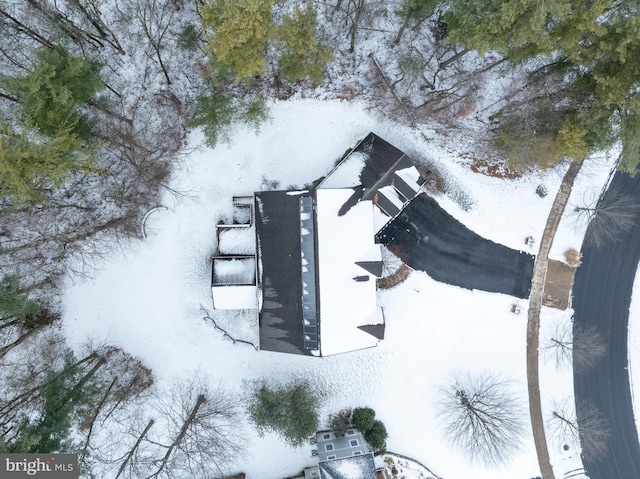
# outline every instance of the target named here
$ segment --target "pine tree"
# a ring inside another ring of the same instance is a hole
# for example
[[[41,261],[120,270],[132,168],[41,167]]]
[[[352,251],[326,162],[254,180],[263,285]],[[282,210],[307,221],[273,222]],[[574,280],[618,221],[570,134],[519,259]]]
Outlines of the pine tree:
[[[386,446],[386,441],[388,434],[385,426],[383,422],[377,419],[372,422],[371,428],[365,431],[364,436],[366,440],[369,444],[374,450],[379,451],[384,450]]]
[[[375,418],[375,412],[372,408],[368,407],[361,407],[353,409],[353,411],[351,420],[355,427],[364,432],[372,428]]]
[[[34,52],[34,67],[24,76],[5,77],[0,86],[18,99],[17,116],[12,124],[6,119],[0,118],[0,186],[3,196],[9,196],[19,201],[36,202],[45,199],[47,191],[61,185],[70,178],[74,171],[94,171],[93,158],[86,143],[90,135],[89,122],[81,112],[81,107],[105,87],[100,77],[100,64],[94,60],[73,56],[60,46],[51,50],[44,48]]]
[[[277,37],[280,41],[280,56],[278,60],[278,70],[287,78],[294,81],[310,79],[316,83],[321,83],[323,75],[323,71],[327,63],[334,59],[328,47],[319,43],[315,37],[317,26],[317,13],[310,3],[304,10],[297,5],[293,15],[284,17],[282,25],[278,28]]]
[[[219,72],[228,73],[238,81],[245,81],[255,76],[263,75],[268,69],[267,49],[269,41],[275,31],[275,26],[272,16],[272,10],[275,0],[214,0],[204,4],[200,10],[203,30],[208,40],[205,50],[209,57],[211,63]]]
[[[214,92],[208,95],[202,95],[196,98],[195,107],[195,114],[189,125],[203,127],[206,144],[210,147],[214,147],[218,142],[228,140],[229,131],[232,125],[239,123],[243,123],[257,129],[268,117],[265,97],[258,95],[248,96],[241,99]]]
[[[46,196],[47,191],[61,185],[71,177],[74,171],[96,171],[92,154],[85,146],[85,142],[74,133],[71,126],[58,128],[54,136],[45,136],[24,127],[13,127],[0,119],[0,187],[3,196],[9,196],[20,202],[42,202]]]
[[[52,50],[44,48],[34,52],[35,62],[33,68],[24,76],[6,77],[0,85],[19,99],[19,114],[25,126],[31,128],[37,128],[41,135],[57,137],[60,131],[67,131],[86,138],[89,130],[89,124],[79,111],[79,107],[89,100],[105,87],[100,76],[101,65],[95,60],[73,56],[60,46]]]
[[[24,322],[37,317],[41,312],[40,306],[34,301],[25,296],[21,291],[18,279],[14,276],[4,276],[0,281],[0,329]]]
[[[543,2],[534,2],[527,0],[453,0],[444,17],[448,28],[449,35],[447,41],[464,45],[483,54],[489,51],[494,51],[514,59],[525,59],[537,54],[547,54],[554,50],[554,39],[547,28],[549,23],[558,21],[572,14],[570,0],[551,0]]]
[[[253,385],[248,406],[248,413],[260,434],[269,431],[279,435],[294,447],[299,447],[317,430],[319,399],[317,394],[307,380],[294,380],[286,384],[275,386],[269,386],[263,382],[259,382]]]
[[[623,145],[619,168],[634,175],[640,159],[640,94],[637,87],[640,81],[640,5],[635,0],[553,0],[542,2],[531,2],[527,0],[453,0],[445,15],[449,35],[446,41],[462,44],[483,54],[489,51],[497,52],[513,62],[523,62],[535,57],[548,63],[537,70],[530,80],[527,88],[538,84],[540,90],[532,103],[542,101],[543,93],[558,97],[555,106],[559,121],[554,122],[552,133],[556,155],[575,158],[591,151],[609,147],[619,139]]]
[[[51,370],[46,373],[42,385],[42,391],[43,403],[41,409],[37,412],[35,417],[24,416],[12,441],[3,445],[10,452],[48,453],[53,452],[72,452],[77,450],[78,446],[71,437],[71,430],[74,418],[77,414],[79,408],[93,402],[91,385],[84,382],[83,370],[72,353],[69,349],[65,354],[64,363],[60,370]]]

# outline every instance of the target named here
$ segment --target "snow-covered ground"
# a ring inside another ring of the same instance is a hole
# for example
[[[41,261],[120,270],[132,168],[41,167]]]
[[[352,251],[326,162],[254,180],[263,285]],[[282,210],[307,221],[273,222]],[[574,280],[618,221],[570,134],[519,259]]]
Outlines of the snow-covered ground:
[[[636,274],[636,278],[634,282],[630,307],[630,312],[628,334],[628,369],[630,378],[632,399],[636,424],[636,429],[640,431],[640,273],[640,269]]]
[[[375,116],[358,103],[298,100],[273,104],[271,120],[258,134],[240,127],[232,136],[234,143],[213,149],[197,148],[185,159],[173,181],[173,187],[186,194],[177,196],[167,195],[163,203],[169,209],[155,211],[147,221],[149,237],[111,258],[93,279],[70,278],[64,299],[64,321],[67,337],[78,346],[89,338],[114,344],[141,358],[154,372],[159,383],[198,372],[214,384],[241,394],[243,380],[303,376],[315,383],[325,397],[322,419],[344,407],[371,405],[389,429],[388,450],[417,459],[443,479],[528,479],[539,475],[535,451],[529,431],[519,454],[507,465],[491,470],[471,463],[445,443],[435,405],[440,387],[448,384],[455,373],[492,372],[510,380],[522,402],[523,419],[528,423],[525,359],[526,302],[508,296],[460,289],[436,282],[423,273],[415,272],[401,285],[378,293],[386,317],[386,338],[375,348],[321,359],[257,351],[244,344],[232,344],[202,318],[201,306],[211,310],[210,259],[215,249],[215,223],[233,218],[231,196],[250,194],[268,182],[278,180],[281,188],[300,187],[326,174],[347,149],[371,130],[403,150],[419,151],[422,157],[441,165],[468,192],[475,205],[465,212],[452,200],[443,196],[437,199],[454,216],[481,235],[511,247],[530,250],[524,239],[531,235],[536,241],[535,250],[566,165],[543,173],[533,173],[517,180],[504,180],[473,173],[461,165],[430,129],[420,132]],[[275,479],[290,476],[313,464],[310,448],[292,449],[271,434],[260,439],[247,423],[244,428],[249,452],[238,466],[251,479]],[[572,393],[571,371],[557,371],[551,363],[541,363],[543,407]],[[559,259],[568,247],[580,248],[583,229],[575,226],[568,213],[551,254]],[[599,191],[611,164],[603,160],[587,175],[579,178],[573,198],[581,198],[594,188]],[[579,467],[577,451],[563,452],[552,446],[551,451],[558,478],[565,471]],[[543,310],[541,342],[555,321],[568,321],[572,311]],[[541,199],[535,191],[543,183],[550,194]],[[513,303],[520,305],[520,314],[511,313]],[[202,140],[194,134],[193,146]]]

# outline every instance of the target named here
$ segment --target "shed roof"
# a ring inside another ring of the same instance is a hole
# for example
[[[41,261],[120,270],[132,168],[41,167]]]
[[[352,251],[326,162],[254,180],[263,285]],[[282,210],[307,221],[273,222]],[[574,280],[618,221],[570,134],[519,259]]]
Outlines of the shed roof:
[[[219,285],[255,285],[255,257],[215,257],[212,262],[212,286]]]
[[[218,243],[218,253],[221,255],[255,255],[255,230],[253,226],[243,225],[217,225]]]

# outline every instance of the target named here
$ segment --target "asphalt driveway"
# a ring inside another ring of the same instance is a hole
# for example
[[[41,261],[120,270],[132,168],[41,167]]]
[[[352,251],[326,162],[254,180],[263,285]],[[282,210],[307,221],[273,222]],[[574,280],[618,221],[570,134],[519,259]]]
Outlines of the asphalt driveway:
[[[442,209],[435,200],[425,194],[421,194],[412,200],[401,213],[378,233],[377,242],[387,245],[400,256],[405,263],[415,269],[424,271],[435,280],[469,289],[474,289],[506,294],[521,298],[528,298],[530,290],[534,260],[534,256],[523,252],[511,249],[484,238],[473,232]]]
[[[629,309],[633,284],[640,259],[640,209],[637,209],[635,228],[619,235],[617,241],[609,242],[597,249],[586,241],[583,247],[583,262],[576,272],[573,292],[574,324],[595,325],[608,343],[608,356],[601,361],[596,369],[587,375],[574,375],[574,388],[576,397],[590,401],[598,407],[608,422],[611,430],[611,438],[608,457],[601,461],[594,461],[587,457],[583,458],[587,474],[592,479],[627,479],[640,478],[640,450],[632,406],[632,395],[629,382],[627,355],[627,345]],[[634,178],[619,172],[614,177],[607,194],[612,191],[626,193],[636,198],[636,203],[640,205],[640,173]]]

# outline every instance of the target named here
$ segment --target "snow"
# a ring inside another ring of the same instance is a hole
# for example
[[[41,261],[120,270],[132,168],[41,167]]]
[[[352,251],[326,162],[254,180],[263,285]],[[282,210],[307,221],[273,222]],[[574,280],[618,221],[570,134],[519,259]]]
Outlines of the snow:
[[[213,305],[215,309],[229,310],[248,309],[256,309],[257,305],[257,286],[244,285],[244,286],[231,285],[229,286],[212,286]]]
[[[320,304],[320,330],[321,352],[324,356],[375,346],[379,340],[356,327],[367,324],[379,324],[383,322],[381,312],[376,303],[376,283],[374,277],[369,277],[369,281],[356,282],[353,278],[368,273],[354,263],[358,261],[374,261],[380,259],[380,250],[376,255],[373,231],[373,204],[369,201],[360,202],[353,207],[343,216],[338,216],[339,209],[353,195],[350,189],[319,189],[316,193],[317,236],[318,240],[317,246]],[[362,257],[367,251],[372,251],[372,257]]]
[[[213,265],[213,284],[219,285],[255,284],[255,258],[243,258],[239,259],[225,258],[215,258]]]
[[[416,168],[414,166],[396,171],[396,174],[403,179],[410,185],[413,183],[417,184],[419,179],[419,173]]]
[[[340,479],[359,479],[375,477],[375,468],[373,467],[373,459],[370,454],[363,456],[354,456],[354,457],[337,460],[332,463],[336,472],[340,475]]]
[[[379,194],[386,198],[392,203],[400,210],[403,206],[403,201],[399,197],[394,187],[392,186],[385,186],[378,190]]]
[[[377,234],[385,225],[391,221],[392,217],[388,215],[380,208],[376,207],[374,210],[374,230]]]
[[[319,188],[349,188],[357,186],[361,184],[360,175],[368,156],[359,151],[350,154],[332,170],[325,180],[320,183]]]
[[[436,406],[439,388],[447,384],[455,373],[493,372],[509,379],[521,400],[523,419],[527,425],[525,348],[527,303],[502,295],[465,290],[433,281],[425,273],[413,272],[403,284],[377,293],[385,314],[386,336],[375,348],[321,358],[264,352],[226,340],[210,322],[202,321],[201,307],[211,308],[211,258],[215,248],[215,224],[229,214],[231,196],[258,191],[265,175],[287,185],[302,185],[326,174],[344,151],[372,131],[405,151],[417,151],[440,166],[468,193],[475,205],[466,212],[451,198],[441,195],[438,200],[445,209],[481,235],[511,247],[524,248],[524,237],[540,238],[554,196],[567,165],[545,172],[534,172],[514,181],[474,174],[461,164],[450,143],[460,140],[454,136],[439,145],[432,130],[405,128],[367,112],[358,102],[291,100],[272,104],[272,120],[257,133],[241,127],[232,132],[233,143],[213,149],[197,148],[176,174],[171,186],[191,194],[179,198],[167,194],[162,203],[170,209],[153,214],[153,235],[108,258],[95,278],[69,277],[64,298],[63,322],[66,336],[77,349],[89,338],[121,347],[153,369],[157,385],[199,371],[212,384],[242,395],[242,381],[255,379],[282,380],[296,376],[309,378],[323,393],[322,420],[343,407],[372,406],[389,431],[388,450],[417,459],[443,479],[526,479],[540,475],[530,429],[519,452],[503,467],[487,468],[473,464],[444,441]],[[371,203],[356,204],[344,218],[335,216],[349,191],[319,190],[319,223],[330,222],[334,233],[320,238],[320,254],[332,253],[352,270],[326,271],[319,294],[333,292],[338,298],[325,304],[330,309],[361,314],[376,307],[370,291],[353,292],[354,287],[372,288],[376,282],[354,283],[350,278],[364,271],[351,263],[363,260],[374,228]],[[258,436],[248,423],[239,424],[249,452],[237,466],[250,479],[280,479],[291,476],[314,464],[310,445],[293,450],[274,435]],[[555,396],[571,394],[571,373],[558,370],[544,362],[540,380],[545,411]],[[576,450],[569,456],[550,448],[557,477],[580,466]],[[580,246],[581,232],[565,225],[552,251],[559,255],[567,245]],[[602,186],[586,172],[579,177],[574,197],[579,199],[590,185]],[[559,313],[544,308],[541,327],[570,317],[570,311]],[[357,221],[368,231],[367,239],[351,235]],[[543,198],[536,196],[536,186],[544,182],[550,194]],[[211,312],[213,318],[224,320],[230,312]],[[518,316],[510,311],[516,302],[522,311]],[[203,139],[193,134],[192,146],[198,146]],[[365,336],[374,346],[376,339],[363,332]],[[327,336],[334,334],[329,320]]]
[[[628,336],[628,365],[627,365],[630,381],[633,406],[636,429],[640,431],[640,388],[640,358],[640,268],[636,274],[633,288],[630,309]]]
[[[417,194],[420,189],[419,181],[420,177],[419,173],[415,167],[411,167],[396,171],[396,175],[400,178]]]
[[[222,255],[255,255],[255,228],[242,225],[227,225],[219,229],[219,237],[218,252]]]

